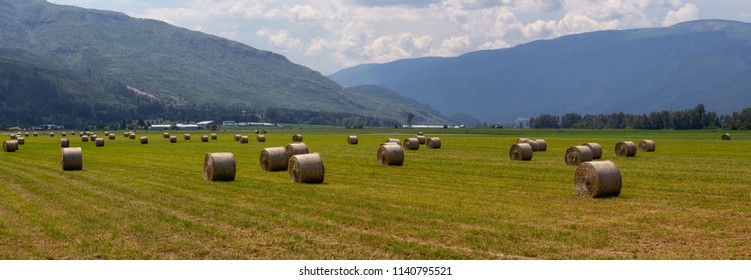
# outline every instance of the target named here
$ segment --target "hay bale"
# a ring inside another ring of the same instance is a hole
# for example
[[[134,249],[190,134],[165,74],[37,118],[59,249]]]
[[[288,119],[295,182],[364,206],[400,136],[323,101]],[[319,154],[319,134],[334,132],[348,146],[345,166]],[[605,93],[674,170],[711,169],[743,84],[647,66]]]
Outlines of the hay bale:
[[[303,138],[301,134],[295,134],[294,136],[293,134],[292,141],[295,142],[302,142],[303,140]]]
[[[191,138],[191,134],[186,134],[188,133],[184,134],[184,140],[190,140]]]
[[[323,183],[325,171],[323,161],[318,153],[312,153],[308,154],[302,154],[291,157],[288,164],[288,171],[291,181],[295,183],[316,184]]]
[[[163,138],[168,139],[170,138],[170,133],[163,133]]]
[[[236,141],[240,141],[240,140],[242,136],[243,135],[237,134],[234,136],[234,140]]]
[[[61,164],[62,170],[68,171],[75,170],[82,170],[82,149],[79,147],[67,147],[65,148],[61,148]]]
[[[377,152],[377,161],[378,165],[400,166],[403,165],[404,159],[404,153],[401,145],[397,144],[393,142],[388,142],[381,145],[380,146]]]
[[[95,146],[98,147],[103,147],[104,145],[104,139],[102,138],[95,138]]]
[[[177,143],[177,137],[175,136],[170,136],[169,138],[169,142],[172,143]]]
[[[256,138],[257,142],[261,142],[262,143],[266,141],[266,139],[265,135],[257,135]]]
[[[546,151],[547,149],[547,145],[545,140],[543,139],[535,139],[537,140],[533,140],[538,144],[538,151]]]
[[[49,135],[50,137],[54,137],[55,136],[55,132],[50,132]]]
[[[217,134],[211,134],[211,140],[217,140],[218,138]]]
[[[81,137],[81,141],[84,142],[89,142],[89,137],[88,135],[84,135],[82,136]]]
[[[131,135],[130,134],[129,132],[123,132],[123,137],[127,138]]]
[[[18,149],[18,141],[16,140],[5,140],[3,144],[3,152],[16,152]]]
[[[616,156],[620,156],[631,157],[635,156],[637,151],[637,146],[631,141],[621,141],[616,144],[615,149]]]
[[[511,160],[519,160],[528,161],[532,159],[533,154],[533,150],[532,146],[528,143],[514,143],[510,148],[509,152],[509,156]]]
[[[94,141],[97,137],[97,135],[95,134],[93,134],[89,136],[90,139],[94,139]]]
[[[400,140],[396,138],[389,138],[384,142],[387,143],[396,143],[397,145],[401,145],[401,140]]]
[[[423,135],[417,135],[416,137],[420,145],[422,145],[426,144],[426,137]]]
[[[61,132],[61,136],[64,137],[68,136],[67,135],[67,133],[65,132]]]
[[[564,159],[567,165],[572,166],[576,166],[583,162],[592,161],[593,159],[593,152],[589,147],[585,146],[571,146],[566,150]]]
[[[578,196],[585,196],[595,198],[609,196],[618,196],[621,190],[622,180],[620,172],[617,166],[611,161],[597,161],[595,162],[585,162],[578,165],[574,175],[574,189]]]
[[[16,140],[18,136],[16,135],[18,134],[12,133],[10,135],[10,139],[12,140]]]
[[[526,138],[518,138],[517,141],[517,143],[524,143],[528,144],[532,147],[533,151],[534,152],[535,152],[539,151],[539,147],[540,147],[537,141]]]
[[[286,151],[288,155],[288,159],[295,155],[301,154],[305,154],[309,153],[309,150],[306,144],[302,143],[291,143],[293,144],[288,144],[285,148]]]
[[[25,138],[23,137],[19,137],[21,136],[17,137],[17,139],[16,139],[19,145],[24,145],[25,143]]]
[[[25,137],[29,137],[29,132],[26,132],[24,133]]]
[[[247,136],[241,136],[240,141],[238,141],[242,144],[248,144],[249,142],[249,137]]]
[[[69,147],[70,143],[70,141],[66,138],[61,138],[60,143],[61,148],[65,148]]]
[[[36,137],[38,136],[38,132],[34,131],[36,132],[33,132],[33,136]]]
[[[278,171],[287,170],[288,166],[289,157],[287,152],[284,147],[274,147],[272,148],[266,148],[261,151],[260,156],[260,165],[263,171]]]
[[[143,144],[148,144],[148,138],[147,136],[143,136],[141,137],[140,138],[140,143]]]
[[[108,137],[110,134],[110,133],[106,131],[105,130],[104,135]],[[64,136],[64,131],[63,134]]]
[[[108,138],[110,139],[108,140],[114,140],[116,139],[116,135],[114,133],[110,133],[112,134],[109,134]]]
[[[655,142],[652,140],[641,140],[638,146],[640,151],[649,152],[654,152],[656,148]]]
[[[721,139],[724,140],[731,140],[731,135],[728,133],[724,133],[723,135],[722,133]]]
[[[348,136],[347,141],[347,143],[351,145],[355,145],[359,143],[359,141],[358,136]]]
[[[416,138],[408,138],[404,140],[404,149],[409,150],[418,150],[420,146],[419,140]]]
[[[136,139],[136,134],[134,132],[130,132],[129,135],[129,139],[133,139],[132,140]]]
[[[420,136],[424,136],[424,133],[422,132],[417,132],[416,136],[417,135]]]
[[[203,173],[204,179],[211,181],[232,181],[235,179],[236,167],[234,156],[232,153],[206,153],[204,159],[204,171]]]
[[[441,147],[441,142],[440,138],[434,137],[430,138],[429,137],[426,143],[426,147],[430,149],[440,149]]]
[[[205,135],[201,136],[201,142],[209,142],[209,137],[208,135]]]
[[[602,155],[602,147],[597,143],[585,143],[581,145],[583,146],[587,146],[592,151],[593,155],[593,160],[600,159],[601,159]]]

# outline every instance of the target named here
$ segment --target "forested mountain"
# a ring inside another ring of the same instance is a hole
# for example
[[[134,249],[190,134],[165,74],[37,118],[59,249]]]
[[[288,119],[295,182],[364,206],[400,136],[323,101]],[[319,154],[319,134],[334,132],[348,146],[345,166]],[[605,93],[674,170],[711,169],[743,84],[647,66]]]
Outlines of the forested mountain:
[[[567,113],[590,114],[609,114],[615,112],[642,114],[652,112],[685,110],[702,103],[710,111],[728,115],[751,105],[751,24],[731,21],[703,20],[679,24],[671,27],[593,32],[528,43],[511,48],[468,53],[457,57],[406,59],[383,64],[368,64],[342,70],[329,77],[345,86],[353,86],[365,84],[386,87],[407,97],[429,105],[445,114],[466,113],[485,121],[507,123],[519,118],[527,118],[544,114],[562,115]]]
[[[330,112],[329,116],[338,116],[401,120],[416,109],[390,100],[349,92],[320,73],[293,63],[282,56],[218,37],[169,25],[159,21],[133,18],[121,13],[57,5],[38,0],[0,0],[0,61],[3,73],[0,77],[0,106],[0,120],[7,124],[45,122],[74,124],[121,118],[178,118],[169,112],[184,112],[184,116],[198,118],[213,111],[229,114],[226,110],[253,111],[255,117],[264,118],[266,109],[316,112]],[[70,116],[78,121],[63,120],[52,110],[43,110],[33,104],[45,104],[47,109],[70,104],[87,104],[100,113],[76,112]],[[446,122],[442,117],[432,113],[419,116],[424,121]],[[35,112],[32,116],[19,118],[15,112]],[[19,95],[24,95],[24,102],[16,102]],[[50,86],[35,86],[39,82]],[[84,121],[82,115],[93,119]]]

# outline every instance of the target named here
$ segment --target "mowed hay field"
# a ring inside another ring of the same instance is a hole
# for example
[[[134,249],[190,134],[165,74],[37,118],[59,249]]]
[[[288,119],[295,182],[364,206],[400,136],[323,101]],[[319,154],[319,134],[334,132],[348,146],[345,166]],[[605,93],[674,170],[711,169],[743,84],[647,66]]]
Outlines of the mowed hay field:
[[[160,132],[138,133],[135,141],[124,138],[121,131],[101,148],[68,134],[72,147],[83,147],[83,171],[61,171],[60,134],[27,137],[16,153],[0,153],[0,259],[751,259],[751,132],[732,132],[732,141],[720,141],[721,131],[539,130],[425,130],[425,137],[441,137],[441,149],[405,150],[404,166],[377,166],[376,150],[388,138],[412,138],[418,130],[269,130],[265,143],[257,143],[251,131],[222,132],[216,141],[201,143],[202,132],[190,132],[193,140],[185,141],[179,131],[177,143],[170,143]],[[620,197],[597,199],[576,196],[573,186],[574,169],[563,161],[567,147],[595,141],[603,146],[603,160],[615,161],[624,179]],[[287,172],[264,172],[259,166],[260,149],[288,145],[296,133],[302,134],[310,152],[320,153],[325,165],[324,184],[293,184]],[[203,159],[206,152],[233,152],[237,166],[236,180],[229,182],[210,182],[203,179]],[[547,140],[547,152],[535,152],[532,161],[509,161],[508,150],[518,137]],[[650,153],[639,151],[634,158],[616,157],[613,149],[618,141],[654,139],[657,151]],[[233,139],[234,134],[250,135],[250,143],[241,144]],[[359,135],[358,145],[347,145],[347,135]],[[140,145],[139,136],[149,135],[149,144]],[[7,132],[0,139],[10,139]]]

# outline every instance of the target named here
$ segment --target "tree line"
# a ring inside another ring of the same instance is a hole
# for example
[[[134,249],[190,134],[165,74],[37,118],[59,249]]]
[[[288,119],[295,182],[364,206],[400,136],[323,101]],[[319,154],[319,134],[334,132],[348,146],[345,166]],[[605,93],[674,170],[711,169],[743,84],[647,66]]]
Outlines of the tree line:
[[[591,129],[674,129],[678,130],[699,129],[709,129],[718,128],[736,130],[751,129],[751,107],[742,110],[728,115],[719,115],[714,112],[707,112],[703,104],[699,104],[694,108],[681,111],[669,111],[665,110],[646,114],[625,114],[621,112],[606,114],[592,114],[582,115],[575,113],[569,113],[559,116],[548,114],[543,114],[530,119],[529,124],[531,128],[568,128]]]

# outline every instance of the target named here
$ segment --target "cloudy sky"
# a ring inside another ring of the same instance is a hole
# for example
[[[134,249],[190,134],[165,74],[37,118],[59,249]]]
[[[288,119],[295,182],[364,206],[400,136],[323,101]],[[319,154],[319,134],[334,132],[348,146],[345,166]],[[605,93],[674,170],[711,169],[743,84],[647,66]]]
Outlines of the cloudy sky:
[[[326,74],[348,67],[364,63],[381,63],[404,58],[431,56],[456,56],[470,51],[511,47],[534,40],[553,38],[564,35],[598,30],[669,26],[683,21],[699,19],[723,19],[751,22],[751,0],[476,0],[418,0],[410,1],[388,0],[334,0],[330,1],[308,0],[48,0],[53,3],[124,12],[133,17],[157,19],[178,26],[220,36],[258,48],[283,54],[292,61]]]

